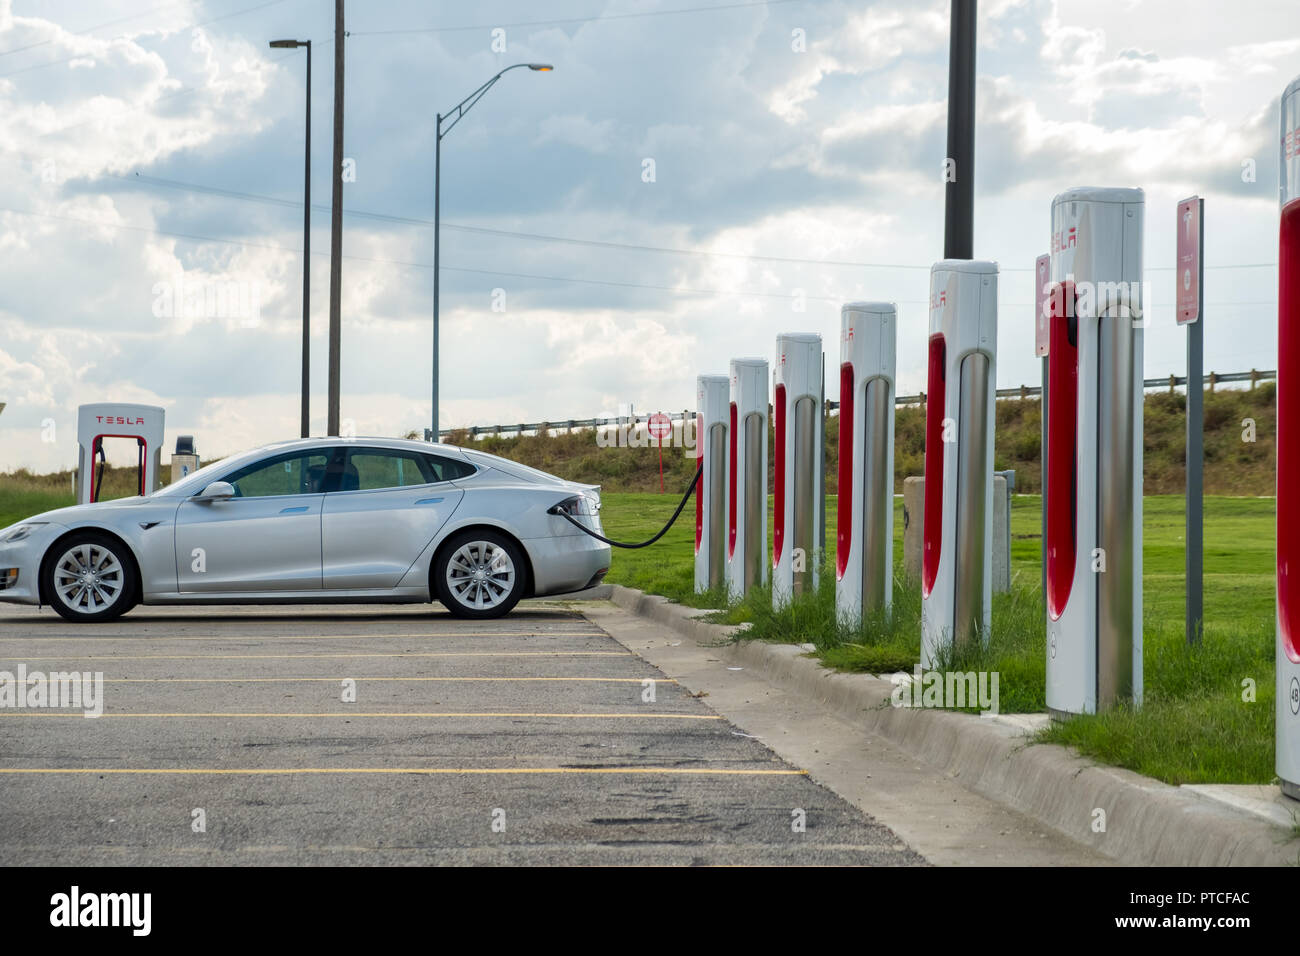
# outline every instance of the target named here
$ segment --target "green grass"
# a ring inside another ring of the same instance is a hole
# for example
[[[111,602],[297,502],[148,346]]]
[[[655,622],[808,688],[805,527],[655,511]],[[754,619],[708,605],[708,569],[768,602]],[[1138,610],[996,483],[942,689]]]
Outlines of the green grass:
[[[1274,503],[1271,499],[1206,497],[1204,639],[1199,647],[1189,648],[1184,638],[1183,501],[1175,495],[1144,498],[1144,705],[1140,712],[1124,709],[1054,725],[1040,739],[1071,745],[1092,757],[1173,783],[1268,783],[1274,779]],[[919,658],[921,608],[918,585],[902,575],[901,505],[897,503],[895,526],[895,585],[892,617],[877,616],[850,630],[835,619],[833,574],[823,571],[819,590],[780,612],[772,611],[770,588],[754,589],[741,603],[727,608],[721,595],[693,595],[693,516],[687,512],[656,547],[616,553],[608,580],[660,594],[693,606],[723,608],[719,621],[751,623],[743,638],[814,645],[816,656],[828,667],[851,672],[911,671]],[[994,596],[992,632],[987,646],[975,645],[941,664],[940,670],[998,671],[1001,710],[1008,713],[1045,711],[1045,627],[1040,582],[1040,497],[1023,495],[1012,498],[1012,591]],[[606,493],[601,517],[609,536],[622,540],[644,540],[660,528],[676,505],[677,495]],[[834,540],[835,498],[827,499],[828,540]],[[1242,701],[1243,681],[1254,681],[1255,702]]]

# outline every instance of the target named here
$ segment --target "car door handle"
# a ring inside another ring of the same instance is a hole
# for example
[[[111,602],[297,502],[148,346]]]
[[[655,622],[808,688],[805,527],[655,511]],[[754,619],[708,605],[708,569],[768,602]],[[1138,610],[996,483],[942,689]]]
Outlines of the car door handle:
[[[287,514],[305,513],[309,510],[309,506],[298,506],[296,507],[285,507],[278,513],[282,515]]]
[[[425,504],[435,504],[443,501],[445,499],[441,497],[432,497],[419,499],[414,503],[418,505]]]

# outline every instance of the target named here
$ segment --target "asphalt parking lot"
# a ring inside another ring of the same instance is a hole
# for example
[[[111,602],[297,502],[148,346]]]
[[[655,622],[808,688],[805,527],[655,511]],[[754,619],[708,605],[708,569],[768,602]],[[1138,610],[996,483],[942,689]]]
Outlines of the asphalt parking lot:
[[[138,608],[119,622],[73,626],[47,610],[0,609],[0,672],[103,672],[104,714],[93,720],[72,709],[0,707],[0,864],[168,864],[918,864],[924,861],[889,830],[779,758],[578,613],[562,607],[528,603],[504,620],[471,623],[455,620],[437,607]]]

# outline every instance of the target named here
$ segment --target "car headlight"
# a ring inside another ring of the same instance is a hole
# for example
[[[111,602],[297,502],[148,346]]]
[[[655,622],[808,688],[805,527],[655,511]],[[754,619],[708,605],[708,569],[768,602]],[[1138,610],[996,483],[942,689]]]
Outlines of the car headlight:
[[[17,525],[0,534],[0,541],[8,543],[20,541],[26,538],[34,531],[46,522],[29,522]]]

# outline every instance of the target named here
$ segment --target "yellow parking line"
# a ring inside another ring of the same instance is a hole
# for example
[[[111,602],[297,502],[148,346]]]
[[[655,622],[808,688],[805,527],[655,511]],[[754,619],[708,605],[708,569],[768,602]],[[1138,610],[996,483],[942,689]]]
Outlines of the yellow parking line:
[[[466,631],[452,631],[380,634],[335,634],[237,635],[216,634],[212,635],[126,635],[104,634],[96,636],[0,636],[0,643],[11,641],[70,642],[100,642],[130,640],[169,641],[294,640],[393,639],[435,637],[470,637],[474,638],[507,637],[605,637],[604,633],[598,630],[557,632],[513,631],[480,632]]]
[[[548,767],[544,768],[0,768],[0,775],[76,775],[95,774],[152,775],[300,775],[323,774],[402,774],[425,775],[536,775],[555,774],[600,775],[645,774],[717,776],[806,776],[809,771],[801,769],[733,769],[634,767],[615,768],[607,767]]]
[[[423,652],[303,654],[265,655],[124,655],[56,656],[20,656],[0,655],[0,660],[25,661],[93,661],[164,660],[251,659],[260,660],[283,659],[325,659],[495,657],[615,656],[634,657],[629,651],[552,651],[518,652],[502,651],[498,652]]]
[[[346,711],[342,712],[268,713],[242,712],[103,712],[97,719],[134,717],[139,718],[377,718],[551,718],[574,719],[646,719],[721,720],[719,715],[703,714],[641,713],[543,713],[521,712],[359,712]],[[0,718],[71,718],[86,719],[83,710],[62,711],[50,710],[13,711],[0,711]]]
[[[264,678],[242,677],[208,678],[105,678],[103,683],[193,683],[322,682],[337,683],[345,679],[358,681],[425,682],[589,682],[642,684],[647,680],[652,680],[656,683],[677,684],[677,679],[661,678],[565,677],[388,677],[384,676],[366,677],[351,677],[344,675],[336,677],[280,677]]]

